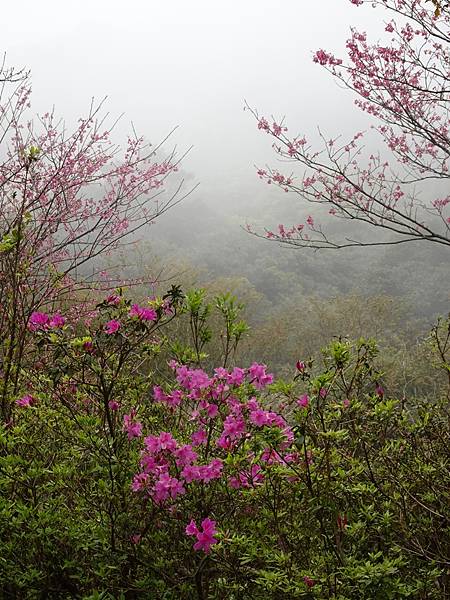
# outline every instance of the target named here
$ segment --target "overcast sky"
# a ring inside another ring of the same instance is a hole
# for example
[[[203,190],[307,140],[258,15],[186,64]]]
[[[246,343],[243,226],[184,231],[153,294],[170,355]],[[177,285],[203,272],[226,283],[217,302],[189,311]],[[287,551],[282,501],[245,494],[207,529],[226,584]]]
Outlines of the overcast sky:
[[[182,149],[195,146],[183,165],[202,185],[201,196],[210,195],[231,181],[261,189],[252,165],[268,162],[271,156],[269,139],[257,131],[252,117],[243,111],[244,98],[262,113],[286,116],[294,132],[310,132],[318,123],[331,136],[342,130],[353,131],[364,120],[353,107],[351,95],[338,87],[327,73],[312,62],[313,51],[322,47],[343,55],[351,23],[374,32],[383,14],[368,7],[356,8],[347,0],[231,0],[227,2],[212,0],[132,0],[126,3],[113,0],[66,2],[59,0],[22,1],[2,3],[3,24],[1,43],[10,64],[31,68],[33,80],[33,109],[43,111],[54,105],[58,114],[69,119],[79,115],[86,109],[92,96],[99,99],[108,95],[107,109],[114,116],[125,113],[119,131],[123,131],[132,120],[138,132],[156,142],[175,126],[180,126],[171,140]]]

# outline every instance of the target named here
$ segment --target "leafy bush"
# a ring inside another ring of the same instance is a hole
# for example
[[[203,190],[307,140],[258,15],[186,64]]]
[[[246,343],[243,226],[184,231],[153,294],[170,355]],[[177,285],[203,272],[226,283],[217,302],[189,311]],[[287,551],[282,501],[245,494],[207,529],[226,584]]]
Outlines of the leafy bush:
[[[28,355],[35,357],[21,374],[22,393],[15,399],[14,417],[1,428],[0,577],[4,598],[92,598],[231,599],[236,598],[441,599],[449,594],[448,566],[450,553],[448,451],[448,397],[422,400],[395,399],[383,387],[375,341],[337,339],[324,349],[321,363],[299,360],[289,382],[275,381],[264,365],[255,363],[244,369],[233,364],[233,348],[246,331],[235,299],[224,295],[208,307],[200,290],[184,295],[175,287],[168,294],[139,307],[118,293],[101,302],[91,323],[66,323],[62,316],[33,313],[30,323],[35,342]],[[450,324],[441,322],[433,332],[435,367],[449,373]],[[221,365],[207,372],[201,366],[208,363],[205,344],[211,342],[209,321],[222,318]],[[168,324],[179,319],[189,324],[192,340],[190,347],[170,338]]]

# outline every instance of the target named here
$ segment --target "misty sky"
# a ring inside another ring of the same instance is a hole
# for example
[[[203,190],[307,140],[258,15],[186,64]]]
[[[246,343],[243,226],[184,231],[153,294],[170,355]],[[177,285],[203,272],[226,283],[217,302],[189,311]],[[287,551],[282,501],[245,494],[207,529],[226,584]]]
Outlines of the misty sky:
[[[183,167],[201,183],[201,196],[209,196],[233,183],[260,190],[261,185],[254,173],[253,165],[266,163],[272,159],[269,139],[257,131],[252,117],[243,111],[244,98],[262,113],[286,116],[295,133],[313,131],[318,123],[331,136],[342,130],[353,132],[365,119],[353,108],[351,95],[338,87],[328,74],[312,62],[312,52],[322,46],[342,56],[351,23],[372,31],[384,14],[366,7],[356,8],[347,0],[248,0],[221,2],[214,0],[131,1],[127,3],[109,0],[81,1],[68,3],[55,0],[24,1],[3,3],[2,49],[6,51],[9,64],[31,68],[33,80],[33,110],[43,112],[55,104],[57,113],[69,120],[81,115],[93,95],[98,100],[108,95],[107,108],[113,117],[125,113],[118,132],[125,132],[132,120],[137,130],[153,142],[159,141],[175,126],[179,126],[171,141],[182,150],[194,146]]]

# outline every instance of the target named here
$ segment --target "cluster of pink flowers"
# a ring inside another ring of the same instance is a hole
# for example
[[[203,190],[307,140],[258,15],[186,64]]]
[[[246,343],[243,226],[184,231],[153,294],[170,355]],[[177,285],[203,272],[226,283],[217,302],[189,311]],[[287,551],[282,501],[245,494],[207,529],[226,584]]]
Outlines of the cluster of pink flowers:
[[[120,329],[121,325],[120,321],[116,319],[112,319],[105,324],[104,329],[105,333],[109,335],[115,334]]]
[[[197,481],[208,483],[213,480],[221,477],[223,466],[221,459],[215,458],[206,464],[197,464],[198,455],[191,444],[181,444],[167,432],[162,432],[157,436],[149,436],[144,439],[144,449],[141,455],[141,465],[142,471],[135,476],[132,483],[133,492],[146,491],[156,504],[161,504],[169,500],[174,500],[177,496],[186,492],[185,485]]]
[[[22,408],[31,406],[35,403],[35,399],[32,395],[28,394],[21,398],[16,400],[16,404]]]
[[[106,299],[106,303],[112,306],[117,306],[120,304],[121,298],[119,295],[115,294],[110,294]]]
[[[130,317],[136,317],[142,321],[151,321],[153,322],[157,320],[157,313],[155,309],[148,307],[142,307],[137,304],[133,304],[130,309],[129,314]]]
[[[63,328],[65,322],[65,318],[58,313],[52,315],[42,312],[33,312],[30,317],[28,324],[28,328],[30,331],[34,331]]]
[[[136,410],[132,408],[130,414],[125,414],[123,418],[123,431],[126,432],[129,440],[140,437],[142,434],[142,423],[136,420]],[[109,404],[109,408],[112,410],[117,410],[119,407],[118,403],[112,400]]]
[[[342,60],[336,58],[331,54],[327,53],[321,49],[316,52],[313,58],[314,62],[318,63],[323,66],[328,66],[326,65],[335,66],[342,64]]]
[[[310,399],[308,395],[307,394],[303,394],[297,401],[297,403],[300,407],[305,408],[307,408],[309,405]]]
[[[198,528],[194,520],[190,521],[185,530],[188,536],[195,536],[197,540],[194,545],[194,550],[202,550],[206,553],[209,553],[212,545],[218,542],[215,536],[217,532],[216,527],[216,523],[208,518],[205,518],[201,524],[201,530]]]
[[[274,411],[263,408],[256,395],[273,382],[273,375],[268,373],[265,365],[254,363],[247,369],[236,367],[229,369],[218,367],[210,377],[204,370],[172,362],[171,366],[175,373],[177,387],[167,392],[160,386],[153,387],[153,400],[167,406],[171,413],[183,414],[186,425],[184,434],[190,436],[190,443],[184,443],[176,439],[167,431],[145,437],[140,460],[140,471],[133,477],[132,490],[151,498],[153,503],[170,508],[196,484],[211,484],[215,481],[225,483],[232,489],[257,487],[264,482],[266,470],[273,465],[301,464],[301,458],[293,445],[294,433],[282,415]],[[198,537],[194,549],[209,551],[214,533],[210,519],[205,519],[200,529],[191,521],[185,533]],[[263,434],[269,428],[278,430],[278,434],[261,448],[259,441],[253,450],[253,437]],[[245,449],[236,466],[226,466],[225,458],[232,453],[240,453],[248,443],[250,449]],[[130,419],[130,428],[135,421]]]

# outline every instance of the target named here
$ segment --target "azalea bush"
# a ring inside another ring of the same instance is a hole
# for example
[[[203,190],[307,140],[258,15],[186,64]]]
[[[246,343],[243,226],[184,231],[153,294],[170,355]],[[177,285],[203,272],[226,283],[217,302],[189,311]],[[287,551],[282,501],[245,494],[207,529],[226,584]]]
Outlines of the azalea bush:
[[[291,381],[276,381],[264,364],[234,365],[232,352],[225,353],[244,333],[234,298],[222,296],[207,311],[203,292],[182,293],[176,286],[164,296],[136,305],[119,292],[109,295],[86,323],[58,313],[33,312],[28,326],[33,342],[33,360],[22,374],[11,420],[1,430],[0,481],[2,502],[0,579],[5,597],[166,598],[443,598],[449,592],[448,569],[450,546],[448,514],[448,398],[392,399],[377,366],[377,347],[372,340],[336,340],[324,350],[321,364],[305,359],[292,366]],[[208,324],[216,311],[222,319],[223,360],[221,365],[205,371]],[[433,332],[431,349],[437,375],[449,373],[449,324],[443,322]],[[183,318],[192,325],[191,346],[171,338],[171,324]]]

